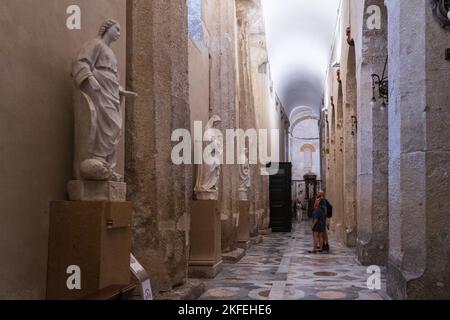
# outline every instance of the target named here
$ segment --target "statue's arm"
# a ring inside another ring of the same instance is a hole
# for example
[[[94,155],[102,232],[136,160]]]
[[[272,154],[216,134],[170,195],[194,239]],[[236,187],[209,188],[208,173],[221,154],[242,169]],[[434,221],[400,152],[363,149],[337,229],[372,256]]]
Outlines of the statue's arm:
[[[100,56],[101,47],[98,41],[95,40],[88,43],[83,47],[73,65],[72,75],[78,87],[81,88],[88,86],[89,89],[93,89],[95,91],[100,91],[101,88],[97,80],[94,75],[93,71],[95,67],[96,62]]]
[[[130,91],[125,90],[124,88],[120,87],[119,91],[121,96],[124,97],[137,97],[138,95],[137,93]]]

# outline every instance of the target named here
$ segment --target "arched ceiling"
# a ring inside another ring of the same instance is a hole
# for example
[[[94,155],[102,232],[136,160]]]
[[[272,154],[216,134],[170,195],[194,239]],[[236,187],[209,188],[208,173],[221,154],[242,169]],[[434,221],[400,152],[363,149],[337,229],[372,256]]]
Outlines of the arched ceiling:
[[[327,68],[330,59],[340,3],[341,0],[263,0],[264,11],[266,24],[267,43],[271,70],[275,88],[288,115],[298,106],[310,106],[319,115]]]

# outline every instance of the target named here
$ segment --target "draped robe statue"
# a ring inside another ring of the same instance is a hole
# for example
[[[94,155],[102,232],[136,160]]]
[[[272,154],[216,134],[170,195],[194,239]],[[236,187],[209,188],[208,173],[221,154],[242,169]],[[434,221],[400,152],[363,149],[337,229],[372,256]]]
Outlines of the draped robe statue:
[[[198,166],[198,170],[194,192],[196,200],[218,200],[218,193],[219,189],[218,184],[220,179],[221,169],[221,164],[216,161],[215,163],[209,164],[203,159],[203,164]],[[205,133],[207,136],[209,131],[209,137],[211,142],[208,148],[211,148],[212,153],[210,158],[221,159],[223,152],[223,146],[222,137],[219,137],[212,129],[217,129],[217,125],[222,121],[218,116],[213,116],[209,121],[205,129]]]
[[[117,161],[117,149],[122,136],[123,118],[121,104],[123,96],[136,96],[136,94],[123,90],[119,83],[118,66],[117,58],[109,45],[120,38],[120,25],[112,20],[106,20],[99,30],[99,37],[88,42],[84,45],[73,65],[72,75],[76,85],[80,90],[76,93],[75,112],[76,139],[75,146],[75,175],[77,180],[122,181],[122,177],[114,171]]]
[[[248,150],[249,149],[245,148],[245,153],[241,155],[241,159],[239,168],[240,178],[240,184],[239,188],[240,200],[243,201],[248,201],[249,199],[249,190],[251,186],[251,181],[250,168],[248,156]]]

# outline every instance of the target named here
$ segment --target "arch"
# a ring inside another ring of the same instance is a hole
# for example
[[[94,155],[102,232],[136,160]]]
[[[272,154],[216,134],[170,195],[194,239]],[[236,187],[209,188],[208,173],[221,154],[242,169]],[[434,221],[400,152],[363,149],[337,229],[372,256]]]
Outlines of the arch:
[[[314,145],[310,144],[305,144],[301,146],[300,151],[301,152],[305,152],[307,150],[311,150],[312,152],[316,152],[316,149]]]

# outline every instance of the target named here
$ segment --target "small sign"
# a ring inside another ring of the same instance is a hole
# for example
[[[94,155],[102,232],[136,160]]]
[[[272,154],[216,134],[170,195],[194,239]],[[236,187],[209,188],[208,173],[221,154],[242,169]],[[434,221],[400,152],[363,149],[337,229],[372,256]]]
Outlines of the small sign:
[[[130,254],[130,268],[134,276],[139,280],[140,284],[140,288],[141,296],[143,300],[153,300],[153,298],[151,284],[148,274],[143,267],[133,255],[134,254]]]

